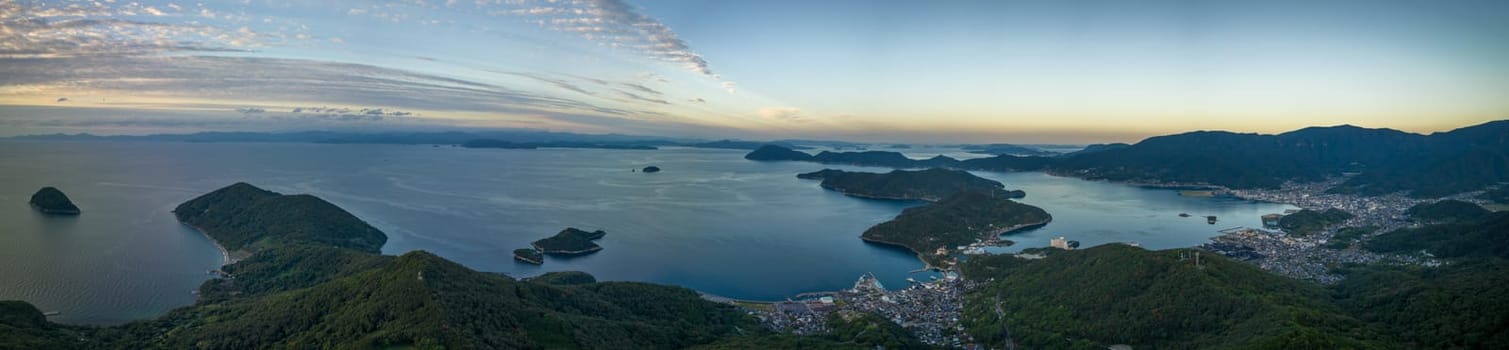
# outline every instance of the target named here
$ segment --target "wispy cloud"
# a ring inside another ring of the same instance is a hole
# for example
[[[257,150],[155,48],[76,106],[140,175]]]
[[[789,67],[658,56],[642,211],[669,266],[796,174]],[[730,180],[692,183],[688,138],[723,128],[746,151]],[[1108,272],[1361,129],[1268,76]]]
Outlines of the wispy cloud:
[[[534,22],[551,29],[580,35],[584,38],[611,46],[635,50],[655,59],[676,63],[689,70],[699,74],[721,80],[712,70],[708,62],[667,25],[656,19],[640,13],[637,9],[621,0],[551,0],[541,1],[519,0],[520,8],[495,12],[501,14],[532,17]]]
[[[112,7],[99,3],[89,6],[48,7],[23,5],[15,1],[0,0],[0,57],[56,57],[71,56],[152,54],[174,51],[243,51],[261,46],[260,34],[248,29],[230,30],[205,25],[156,23],[114,18],[95,18],[102,16],[129,16],[166,14],[159,10],[131,3],[121,7]]]

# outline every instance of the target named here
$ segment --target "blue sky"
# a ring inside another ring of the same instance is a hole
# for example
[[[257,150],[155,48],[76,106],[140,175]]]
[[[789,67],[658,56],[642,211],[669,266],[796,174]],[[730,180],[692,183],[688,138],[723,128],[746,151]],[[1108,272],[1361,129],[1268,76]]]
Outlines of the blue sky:
[[[1509,117],[1509,3],[1498,1],[763,1],[629,1],[609,0],[108,2],[0,1],[0,135],[48,132],[138,133],[234,130],[525,128],[581,132],[752,139],[793,137],[885,141],[1062,143],[1135,140],[1151,135],[1198,129],[1279,132],[1309,125],[1352,124],[1429,132]]]

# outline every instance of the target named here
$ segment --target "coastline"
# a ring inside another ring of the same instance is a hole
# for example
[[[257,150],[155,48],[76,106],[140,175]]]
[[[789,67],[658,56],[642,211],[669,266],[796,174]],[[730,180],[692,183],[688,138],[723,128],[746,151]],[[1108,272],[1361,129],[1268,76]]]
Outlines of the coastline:
[[[898,243],[867,237],[861,235],[861,240],[872,243],[881,244],[904,248],[913,253],[918,259],[924,263],[924,267],[918,270],[943,270],[943,268],[932,265],[928,260],[923,257],[922,253],[911,247]],[[1001,235],[1012,232],[1046,225],[1052,221],[1051,216],[1047,219],[1039,222],[1020,224],[982,233],[981,236]]]
[[[222,254],[222,267],[237,262],[232,259],[230,252],[219,242],[211,236],[204,230],[191,224],[183,223],[183,225],[188,227],[201,234],[209,240]]]

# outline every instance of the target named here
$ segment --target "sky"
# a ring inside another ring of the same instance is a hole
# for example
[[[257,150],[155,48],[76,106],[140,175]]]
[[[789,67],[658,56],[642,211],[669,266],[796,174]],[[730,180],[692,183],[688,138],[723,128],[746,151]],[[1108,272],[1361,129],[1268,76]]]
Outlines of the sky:
[[[135,134],[216,131],[527,129],[683,137],[758,139],[803,138],[885,142],[940,142],[1075,143],[1135,141],[1148,136],[1197,130],[1276,133],[1314,125],[1350,124],[1427,133],[1509,118],[1509,1],[1302,0],[1228,1],[704,1],[686,0],[126,1],[0,1],[0,136],[45,133]]]

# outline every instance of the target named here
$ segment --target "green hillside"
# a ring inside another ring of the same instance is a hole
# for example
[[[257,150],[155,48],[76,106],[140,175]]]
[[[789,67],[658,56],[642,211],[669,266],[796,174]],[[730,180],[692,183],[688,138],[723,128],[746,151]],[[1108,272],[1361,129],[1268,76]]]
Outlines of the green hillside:
[[[269,247],[297,243],[310,243],[377,253],[386,241],[386,235],[337,206],[311,195],[283,195],[243,183],[238,183],[201,196],[179,205],[174,211],[179,220],[205,232],[227,249],[252,252]]]
[[[965,322],[968,332],[983,343],[998,347],[1006,341],[1004,332],[1021,348],[1058,348],[1103,349],[1108,345],[1127,344],[1137,348],[1160,349],[1229,348],[1277,349],[1282,348],[1340,349],[1381,347],[1369,339],[1380,339],[1380,335],[1330,302],[1326,291],[1316,285],[1271,274],[1253,266],[1206,253],[1200,255],[1201,265],[1196,267],[1193,250],[1149,251],[1125,245],[1113,244],[1073,251],[1050,251],[1047,259],[1025,260],[1006,255],[974,257],[962,265],[966,277],[987,283],[966,295]]]
[[[1011,230],[1049,223],[1053,217],[1040,208],[986,193],[967,191],[957,193],[943,200],[920,207],[908,208],[893,219],[867,229],[860,237],[867,241],[897,245],[908,248],[918,254],[921,259],[935,266],[941,266],[942,258],[935,254],[935,250],[942,247],[953,249],[957,246],[970,244],[994,234],[999,234]]]
[[[1488,210],[1474,203],[1455,200],[1443,200],[1435,202],[1415,205],[1407,210],[1406,214],[1415,220],[1423,222],[1442,222],[1471,221],[1488,214]]]
[[[1283,216],[1279,221],[1278,226],[1290,235],[1303,236],[1307,236],[1325,229],[1330,226],[1342,223],[1353,217],[1353,215],[1339,209],[1332,208],[1324,211],[1318,211],[1306,209],[1295,213]]]

